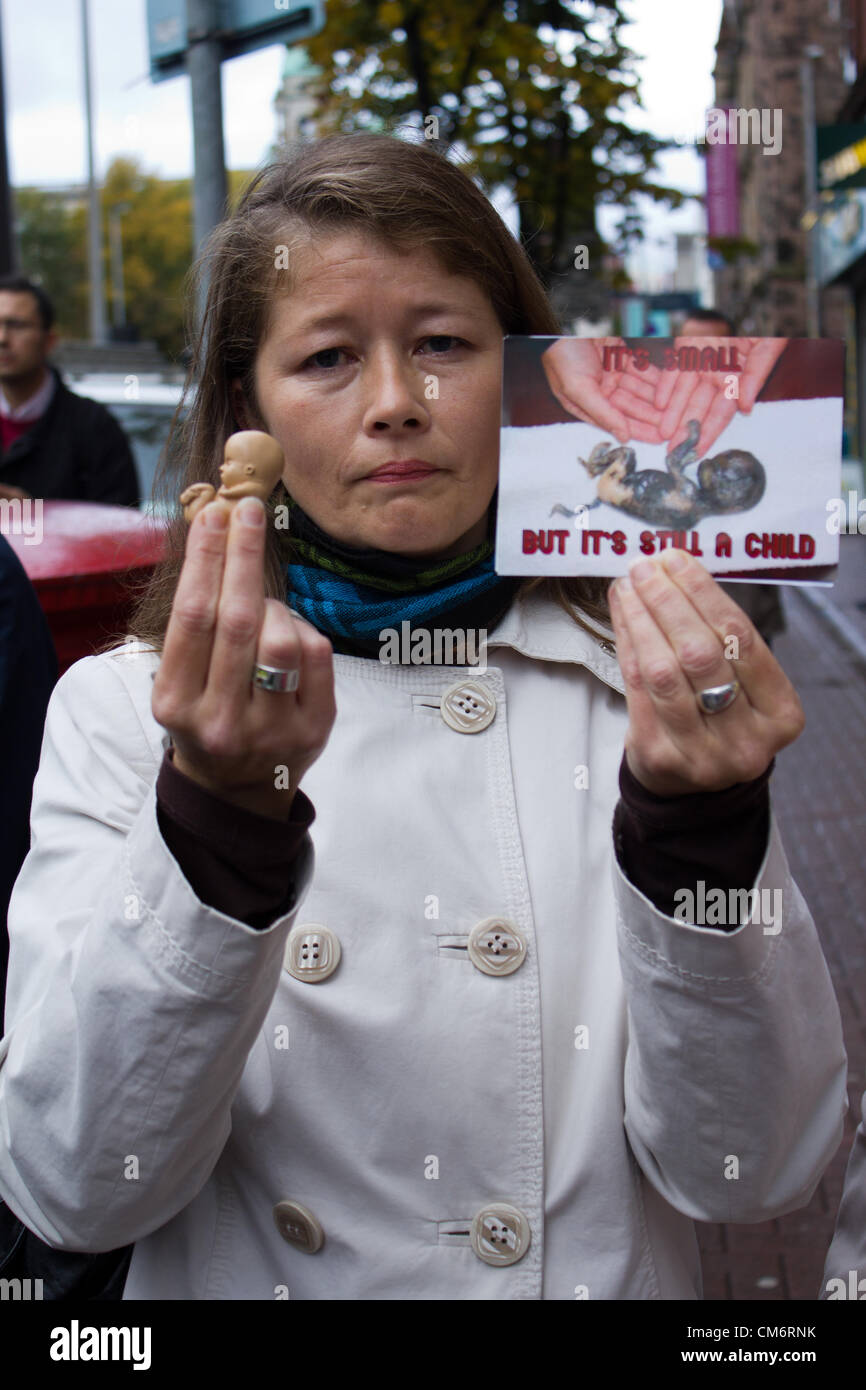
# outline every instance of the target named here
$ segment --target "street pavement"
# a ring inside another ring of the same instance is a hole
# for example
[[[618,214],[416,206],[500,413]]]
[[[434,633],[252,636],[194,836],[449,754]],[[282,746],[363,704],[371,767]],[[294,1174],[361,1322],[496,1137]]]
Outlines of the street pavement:
[[[833,589],[780,587],[788,630],[774,641],[772,650],[799,693],[808,722],[800,739],[779,754],[771,783],[772,800],[793,876],[812,911],[838,997],[847,1051],[850,1108],[843,1142],[807,1207],[778,1219],[755,1225],[698,1224],[707,1300],[814,1300],[819,1294],[824,1261],[832,1237],[848,1155],[866,1084],[866,721],[866,535],[840,536],[840,569]]]

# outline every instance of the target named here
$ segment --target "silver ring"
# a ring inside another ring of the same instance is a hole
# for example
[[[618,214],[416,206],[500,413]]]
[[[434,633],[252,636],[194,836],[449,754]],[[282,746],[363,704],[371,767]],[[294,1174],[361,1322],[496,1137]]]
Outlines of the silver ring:
[[[697,700],[703,712],[709,715],[720,713],[730,707],[738,695],[740,688],[740,682],[736,680],[729,683],[697,692]]]
[[[299,684],[299,670],[275,668],[261,664],[256,664],[253,669],[252,684],[256,687],[269,692],[281,693],[295,691]]]

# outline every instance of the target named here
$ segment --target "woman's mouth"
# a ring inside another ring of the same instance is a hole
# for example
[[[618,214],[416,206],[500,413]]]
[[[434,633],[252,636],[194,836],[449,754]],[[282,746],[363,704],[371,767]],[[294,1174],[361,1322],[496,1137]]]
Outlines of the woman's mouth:
[[[368,480],[385,483],[420,481],[440,470],[435,466],[418,459],[391,461],[379,467],[367,476]]]

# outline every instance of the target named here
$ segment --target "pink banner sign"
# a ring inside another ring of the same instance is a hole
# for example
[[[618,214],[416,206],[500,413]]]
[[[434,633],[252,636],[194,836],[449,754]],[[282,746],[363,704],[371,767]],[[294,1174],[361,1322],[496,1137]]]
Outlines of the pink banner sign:
[[[740,233],[738,174],[736,142],[705,143],[706,178],[707,186],[706,199],[708,234],[709,238],[726,237],[738,237]],[[732,110],[729,106],[714,109]]]

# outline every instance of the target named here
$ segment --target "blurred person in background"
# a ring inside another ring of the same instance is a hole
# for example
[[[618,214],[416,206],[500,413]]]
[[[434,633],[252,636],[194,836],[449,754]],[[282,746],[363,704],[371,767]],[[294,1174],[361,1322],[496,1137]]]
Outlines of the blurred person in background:
[[[124,430],[104,406],[67,389],[57,369],[46,361],[58,342],[53,304],[41,288],[20,275],[0,276],[0,498],[85,500],[139,507],[140,489],[132,452]]]
[[[773,638],[786,630],[786,621],[777,586],[765,584],[720,583],[720,587],[742,608],[758,630],[766,643],[771,647]],[[732,319],[714,309],[692,309],[680,329],[679,337],[737,337],[737,331]]]
[[[14,883],[30,847],[30,814],[33,783],[39,763],[45,717],[50,696],[58,677],[58,663],[48,625],[26,572],[6,539],[0,534],[0,722],[5,734],[4,772],[0,794],[0,1007],[5,1013],[5,993],[8,957],[7,911]],[[55,1250],[39,1239],[0,1200],[0,1276],[4,1278],[40,1278],[43,1299],[54,1301],[74,1297],[103,1300],[120,1298],[132,1249],[92,1254]]]
[[[47,622],[26,572],[5,537],[0,534],[0,722],[5,734],[4,772],[0,794],[0,990],[0,1006],[4,1005],[8,949],[6,914],[13,886],[30,845],[30,812],[32,785],[39,761],[45,715],[50,695],[58,676],[58,664]]]

